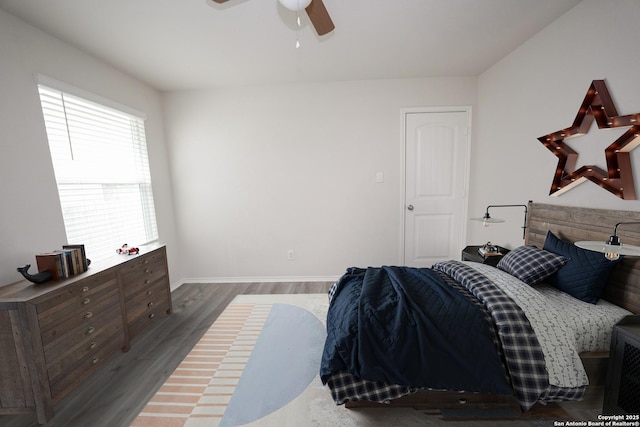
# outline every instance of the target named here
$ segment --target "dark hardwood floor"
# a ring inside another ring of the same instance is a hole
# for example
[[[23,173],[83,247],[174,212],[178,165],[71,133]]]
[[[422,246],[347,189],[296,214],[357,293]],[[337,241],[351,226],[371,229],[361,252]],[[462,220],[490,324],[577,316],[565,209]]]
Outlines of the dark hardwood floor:
[[[130,352],[117,354],[82,384],[63,399],[55,408],[55,417],[45,425],[60,427],[123,427],[129,425],[199,339],[236,295],[247,294],[326,293],[332,282],[292,282],[288,283],[193,284],[184,284],[172,293],[174,313],[159,320],[151,327],[133,340]],[[0,427],[14,427],[39,426],[34,414],[0,416]]]

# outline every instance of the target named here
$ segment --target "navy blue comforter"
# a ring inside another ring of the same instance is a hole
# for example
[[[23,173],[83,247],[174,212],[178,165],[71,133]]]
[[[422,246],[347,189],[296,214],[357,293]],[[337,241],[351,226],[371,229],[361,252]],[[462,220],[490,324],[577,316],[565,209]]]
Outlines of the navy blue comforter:
[[[363,268],[351,268],[339,281],[327,317],[327,335],[320,372],[323,383],[335,372],[346,372],[365,380],[444,390],[461,390],[487,393],[512,394],[491,330],[480,308],[461,293],[447,283],[439,271],[406,267]]]

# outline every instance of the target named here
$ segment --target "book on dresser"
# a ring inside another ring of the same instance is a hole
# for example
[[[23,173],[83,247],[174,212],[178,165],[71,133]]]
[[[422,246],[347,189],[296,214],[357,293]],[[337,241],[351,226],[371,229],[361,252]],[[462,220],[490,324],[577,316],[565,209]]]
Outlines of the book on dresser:
[[[86,256],[85,247],[83,244],[76,244],[74,245],[63,245],[62,248],[66,250],[70,250],[74,251],[75,256],[78,258],[78,262],[81,266],[82,272],[87,271],[88,267],[88,261]]]
[[[61,279],[65,277],[64,264],[63,256],[59,253],[51,252],[53,253],[43,253],[35,255],[36,259],[37,267],[39,272],[49,271],[52,275],[52,280],[57,280]]]
[[[57,249],[47,253],[36,254],[36,259],[37,267],[39,272],[50,271],[52,274],[52,280],[58,280],[68,278],[87,271],[88,267],[88,263],[85,250],[83,245],[63,245],[61,249]]]

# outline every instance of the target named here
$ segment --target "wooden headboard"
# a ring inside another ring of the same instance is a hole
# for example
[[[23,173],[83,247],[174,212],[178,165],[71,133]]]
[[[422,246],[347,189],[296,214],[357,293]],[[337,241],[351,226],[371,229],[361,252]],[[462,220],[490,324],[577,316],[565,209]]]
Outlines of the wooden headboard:
[[[566,241],[572,242],[584,240],[597,241],[606,241],[611,234],[616,223],[630,221],[640,221],[640,212],[613,210],[596,209],[562,206],[530,202],[527,217],[527,227],[525,243],[542,248],[548,230],[552,231],[558,237]],[[636,314],[640,314],[640,257],[626,257],[614,268],[607,286],[604,291],[603,298]],[[630,225],[626,227],[622,226],[617,229],[623,243],[636,245],[640,246],[640,225]]]

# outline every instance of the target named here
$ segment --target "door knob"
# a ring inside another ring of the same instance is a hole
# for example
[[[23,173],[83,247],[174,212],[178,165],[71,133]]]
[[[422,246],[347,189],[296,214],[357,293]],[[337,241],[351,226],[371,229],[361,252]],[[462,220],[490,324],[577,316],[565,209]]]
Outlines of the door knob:
[[[413,205],[409,205],[408,204],[407,209],[411,211],[414,210],[414,206]]]

